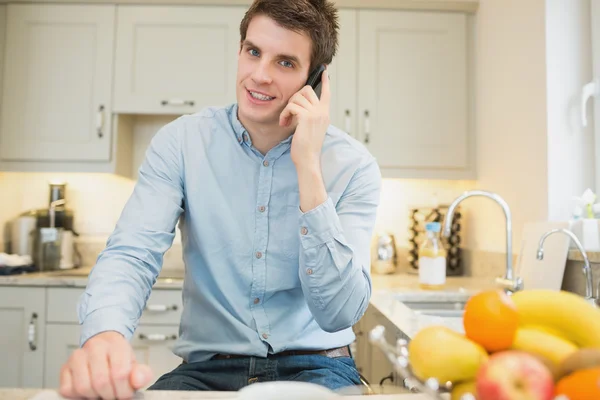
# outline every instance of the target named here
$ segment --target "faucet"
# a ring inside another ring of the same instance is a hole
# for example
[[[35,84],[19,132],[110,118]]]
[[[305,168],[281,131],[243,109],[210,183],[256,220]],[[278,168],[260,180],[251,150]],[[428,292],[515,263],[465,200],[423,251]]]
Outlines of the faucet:
[[[600,298],[600,282],[597,289],[596,299],[593,295],[593,279],[592,272],[587,254],[578,238],[572,231],[565,229],[552,229],[544,234],[540,239],[537,252],[537,260],[543,260],[544,254],[543,245],[546,238],[555,233],[562,233],[567,235],[571,238],[582,255],[584,262],[583,272],[586,278],[585,299],[589,302],[596,306],[599,306]]]
[[[449,237],[451,233],[452,220],[456,207],[464,200],[469,197],[476,196],[481,196],[489,198],[498,203],[503,209],[506,221],[506,267],[505,276],[497,278],[496,282],[508,292],[515,292],[523,289],[523,280],[519,277],[514,277],[514,272],[512,262],[512,225],[510,208],[503,198],[497,194],[490,192],[477,190],[467,191],[453,201],[449,208],[445,217],[443,232],[444,237]]]

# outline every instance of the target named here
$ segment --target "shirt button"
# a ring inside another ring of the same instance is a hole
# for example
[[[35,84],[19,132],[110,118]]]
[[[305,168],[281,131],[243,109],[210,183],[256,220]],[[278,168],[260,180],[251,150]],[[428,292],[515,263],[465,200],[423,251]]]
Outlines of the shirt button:
[[[266,159],[263,163],[264,166],[267,167],[269,166],[269,161],[267,160]]]
[[[309,230],[305,227],[302,227],[301,230],[301,234],[303,235],[307,235],[308,231]]]
[[[248,141],[248,137],[247,134],[245,134],[243,135],[243,139],[246,143]]]
[[[259,298],[255,298],[254,300],[254,304],[258,304],[260,301],[260,299]]]
[[[262,258],[262,253],[260,252],[256,252],[256,258],[258,259]]]
[[[243,141],[242,137],[239,137],[238,140],[239,144],[240,143]]]
[[[267,339],[268,338],[268,334],[267,333],[263,333],[262,335],[263,339]]]
[[[266,208],[264,207],[266,206],[259,206],[258,209],[258,211],[262,213],[263,212],[264,212]]]
[[[310,268],[306,270],[306,272],[308,275],[312,275],[313,274],[313,270]]]

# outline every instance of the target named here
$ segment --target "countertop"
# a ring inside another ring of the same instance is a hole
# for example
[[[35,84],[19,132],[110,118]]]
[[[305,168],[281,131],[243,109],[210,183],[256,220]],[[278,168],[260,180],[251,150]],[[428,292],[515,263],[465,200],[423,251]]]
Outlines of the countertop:
[[[414,274],[400,273],[385,275],[372,274],[373,291],[382,290],[402,291],[410,299],[416,297],[420,299],[437,299],[442,300],[446,298],[453,299],[457,297],[468,297],[470,293],[486,288],[493,287],[494,278],[468,277],[448,277],[444,289],[440,291],[421,290],[418,285],[418,276]],[[54,287],[86,287],[91,267],[85,267],[76,269],[47,272],[32,273],[16,275],[0,276],[0,286],[31,286]],[[184,271],[179,269],[164,269],[162,270],[153,288],[168,289],[181,289],[183,284]]]
[[[197,400],[220,399],[233,399],[238,398],[237,392],[195,392],[173,391],[149,391],[145,392],[138,392],[132,400]],[[63,398],[54,391],[48,390],[26,389],[0,389],[0,400],[62,400]],[[373,395],[368,397],[373,400],[429,400],[430,398],[422,394],[395,394],[393,395]],[[362,396],[339,396],[340,399],[347,400],[360,400],[365,398]]]

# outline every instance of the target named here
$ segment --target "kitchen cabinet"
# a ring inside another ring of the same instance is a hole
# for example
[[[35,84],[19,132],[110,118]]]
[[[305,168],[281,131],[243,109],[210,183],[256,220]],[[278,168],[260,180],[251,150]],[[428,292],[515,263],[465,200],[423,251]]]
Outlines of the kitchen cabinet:
[[[45,347],[45,290],[41,288],[30,288],[2,287],[0,291],[0,320],[2,324],[0,330],[0,354],[2,354],[2,361],[0,365],[0,387],[22,387],[37,388],[42,387],[44,353]]]
[[[193,7],[158,6],[119,6],[117,21],[114,99],[114,110],[121,113],[166,114],[179,114],[192,113],[208,106],[223,106],[236,101],[236,84],[237,62],[240,43],[239,26],[247,7],[215,7],[211,6]]]
[[[108,172],[135,178],[138,167],[132,160],[134,153],[144,153],[147,143],[134,135],[136,114],[161,114],[178,115],[196,112],[203,107],[224,105],[236,101],[235,91],[240,22],[247,5],[215,6],[206,5],[170,6],[154,5],[8,4],[7,11],[5,65],[0,128],[0,171]],[[475,179],[474,100],[474,16],[464,12],[387,10],[357,8],[339,9],[340,39],[338,52],[329,68],[332,89],[331,122],[364,144],[377,159],[384,178]]]
[[[328,67],[328,73],[330,77],[331,98],[330,109],[330,118],[331,124],[343,130],[355,138],[357,133],[356,119],[357,111],[357,104],[356,100],[357,92],[358,53],[357,40],[357,22],[358,14],[357,10],[347,9],[341,9],[339,12],[339,45],[337,53],[332,62]]]
[[[110,122],[115,5],[104,5],[8,4],[7,10],[5,62],[0,133],[0,157],[6,161],[84,161],[88,162],[107,161],[111,155],[111,126]]]
[[[358,90],[356,98],[359,115],[356,121],[360,128],[358,137],[377,159],[384,177],[397,178],[452,178],[457,179],[474,177],[473,146],[474,142],[470,122],[472,115],[470,107],[469,49],[468,16],[459,13],[386,11],[360,10],[358,14]]]
[[[179,322],[182,310],[182,304],[181,291],[154,289],[149,297],[137,328],[130,342],[133,347],[137,362],[150,365],[156,379],[165,373],[171,371],[181,363],[181,359],[172,353],[172,347],[179,334]],[[80,330],[76,308],[77,301],[84,290],[83,288],[47,288],[47,297],[46,354],[43,375],[44,387],[51,388],[58,387],[60,379],[60,370],[73,351],[79,348]]]
[[[135,334],[130,342],[133,348],[137,362],[149,365],[154,375],[154,380],[146,388],[162,375],[174,369],[181,363],[181,359],[172,353],[172,345],[178,336],[179,325],[167,326],[140,325],[136,330]],[[72,352],[79,348],[80,326],[75,324],[48,324],[46,329],[47,347],[44,372],[44,388],[55,388],[59,386],[61,368],[66,363]]]

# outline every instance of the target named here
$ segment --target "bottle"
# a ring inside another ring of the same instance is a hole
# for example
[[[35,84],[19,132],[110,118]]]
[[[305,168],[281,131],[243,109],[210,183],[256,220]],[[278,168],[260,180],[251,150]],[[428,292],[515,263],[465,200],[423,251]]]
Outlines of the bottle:
[[[443,246],[439,237],[441,226],[440,222],[431,222],[426,224],[426,238],[421,245],[419,249],[419,286],[423,289],[442,289],[446,281],[446,251]]]

